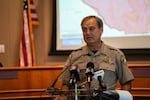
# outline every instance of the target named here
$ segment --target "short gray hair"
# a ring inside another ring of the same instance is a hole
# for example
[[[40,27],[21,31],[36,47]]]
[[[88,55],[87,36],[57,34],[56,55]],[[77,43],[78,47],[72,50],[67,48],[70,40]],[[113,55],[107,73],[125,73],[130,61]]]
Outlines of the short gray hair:
[[[95,16],[87,16],[86,18],[85,16],[81,22],[81,26],[82,26],[84,21],[92,18],[96,19],[98,27],[101,28],[103,28],[103,22],[99,17]]]

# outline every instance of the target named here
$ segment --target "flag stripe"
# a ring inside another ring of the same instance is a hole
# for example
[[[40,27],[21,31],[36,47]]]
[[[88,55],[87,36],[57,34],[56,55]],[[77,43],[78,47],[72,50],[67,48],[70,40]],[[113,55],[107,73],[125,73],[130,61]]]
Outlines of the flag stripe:
[[[30,24],[29,15],[27,11],[25,11],[24,14],[24,31],[25,39],[26,51],[24,55],[28,56],[27,57],[27,59],[24,59],[28,62],[24,64],[27,64],[28,66],[32,66],[32,57],[31,59],[32,55],[31,56],[32,52],[31,47],[31,42],[32,42],[30,38],[30,34],[31,34],[30,30],[32,27],[30,29]]]
[[[36,11],[36,8],[34,4],[33,0],[30,0],[30,9],[31,15],[32,25],[38,25],[39,23],[38,24],[38,19]]]
[[[27,64],[27,58],[26,51],[27,53],[26,49],[25,36],[25,34],[23,34],[22,38],[22,42],[21,46],[25,46],[23,47],[22,48],[22,64],[26,66]],[[23,31],[24,31],[24,30],[23,29]],[[24,63],[23,64],[23,62],[24,62]]]
[[[35,57],[34,42],[34,37],[32,29],[33,25],[38,25],[38,20],[35,9],[35,6],[33,4],[35,3],[31,0],[24,0],[24,10],[23,25],[22,36],[20,44],[20,52],[19,65],[22,66],[31,66],[35,65],[36,61],[35,63]],[[31,9],[30,2],[32,5],[32,11]]]

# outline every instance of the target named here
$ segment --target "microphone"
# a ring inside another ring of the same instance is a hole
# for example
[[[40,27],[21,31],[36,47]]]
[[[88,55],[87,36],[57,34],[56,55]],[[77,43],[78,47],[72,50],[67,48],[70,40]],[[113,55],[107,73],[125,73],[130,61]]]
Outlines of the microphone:
[[[80,77],[79,74],[80,70],[78,66],[77,65],[73,65],[72,67],[71,65],[70,72],[70,79],[69,83],[72,84],[77,83],[75,82],[80,81]]]
[[[85,73],[87,76],[87,81],[88,83],[92,81],[91,78],[94,74],[94,64],[91,62],[87,63],[87,64],[86,68],[87,66]]]
[[[55,85],[58,80],[58,79],[68,68],[67,66],[66,69],[63,70],[57,77],[50,87],[48,87],[46,91],[49,92],[53,92],[54,90],[54,92],[59,89],[54,88]],[[74,59],[74,62],[81,58],[81,57],[85,55],[80,54],[82,55],[80,55]],[[72,65],[71,63],[70,65]]]
[[[102,77],[100,76],[98,76],[99,84],[101,88],[100,87],[100,91],[102,88],[103,91],[106,90],[106,85],[102,79]]]
[[[103,80],[104,74],[104,70],[98,70],[100,71],[96,71],[94,74],[93,78],[99,81],[100,90],[103,89],[101,90],[106,90],[106,85]]]
[[[93,78],[97,80],[98,80],[98,76],[101,76],[102,80],[104,76],[104,70],[100,70],[95,72],[94,71],[94,75]]]

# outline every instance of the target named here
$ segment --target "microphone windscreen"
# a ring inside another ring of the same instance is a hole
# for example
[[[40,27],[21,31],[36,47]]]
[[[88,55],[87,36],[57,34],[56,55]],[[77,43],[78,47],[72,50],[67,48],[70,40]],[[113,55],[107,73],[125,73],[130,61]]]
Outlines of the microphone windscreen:
[[[77,67],[79,66],[73,65],[70,67],[70,71],[73,70],[77,70]]]
[[[94,68],[94,63],[92,62],[88,62],[86,67],[89,68]]]
[[[94,74],[94,63],[92,62],[88,62],[86,67],[87,67],[85,72],[87,76],[88,75],[93,76]]]
[[[71,76],[74,75],[73,77],[75,77],[77,81],[80,81],[80,75],[79,77],[80,70],[78,66],[76,65],[72,65],[70,68],[70,72]]]

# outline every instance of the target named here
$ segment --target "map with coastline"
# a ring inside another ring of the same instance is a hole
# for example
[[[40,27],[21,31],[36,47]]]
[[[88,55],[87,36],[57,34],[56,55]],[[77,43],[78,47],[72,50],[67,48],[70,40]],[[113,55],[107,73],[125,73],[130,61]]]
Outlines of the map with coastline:
[[[100,17],[101,15],[107,25],[112,28],[119,29],[117,30],[125,31],[125,33],[135,33],[133,34],[144,33],[142,34],[149,32],[150,28],[150,0],[82,0],[83,2],[92,8],[97,12]]]
[[[85,16],[94,15],[99,17],[103,20],[104,24],[104,29],[102,37],[102,40],[107,43],[119,48],[145,48],[149,47],[150,43],[150,0],[58,0],[57,5],[58,6],[59,6],[57,10],[57,44],[58,49],[64,49],[62,50],[69,49],[74,49],[78,48],[83,45],[85,45],[83,38],[81,27],[81,24],[80,26],[82,20]]]
[[[70,35],[74,36],[74,38],[79,38],[80,35],[82,31],[80,25],[80,23],[83,17],[90,15],[94,15],[98,16],[102,18],[104,22],[104,32],[103,37],[112,37],[131,36],[145,36],[150,35],[150,0],[66,0],[64,1],[68,3],[64,3],[63,4],[64,0],[59,0],[59,4],[60,8],[59,9],[59,13],[61,17],[59,19],[60,23],[60,29],[61,35],[60,37],[66,38],[70,37]]]

